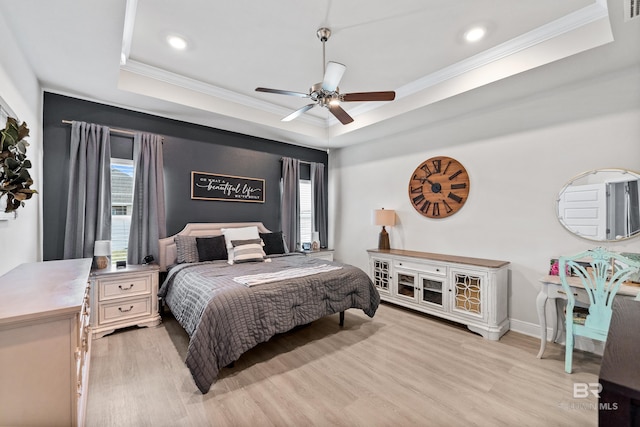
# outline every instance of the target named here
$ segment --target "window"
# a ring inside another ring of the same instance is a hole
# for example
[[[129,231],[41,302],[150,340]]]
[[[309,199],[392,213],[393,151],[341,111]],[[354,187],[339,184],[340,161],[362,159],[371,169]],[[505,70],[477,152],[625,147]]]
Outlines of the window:
[[[130,228],[133,197],[134,173],[133,160],[127,159],[111,158],[111,169],[112,227],[111,231],[112,253],[111,260],[113,264],[117,261],[126,261]]]
[[[312,201],[312,189],[311,180],[306,180],[300,179],[299,182],[300,210],[300,243],[312,242],[313,230]]]

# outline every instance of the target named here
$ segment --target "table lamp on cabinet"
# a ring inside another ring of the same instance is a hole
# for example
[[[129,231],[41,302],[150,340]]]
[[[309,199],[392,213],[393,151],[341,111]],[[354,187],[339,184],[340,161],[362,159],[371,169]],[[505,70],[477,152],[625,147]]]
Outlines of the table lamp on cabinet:
[[[382,249],[386,250],[390,249],[389,235],[384,226],[395,226],[395,210],[385,210],[384,208],[374,211],[374,224],[382,227],[379,237],[378,249]]]
[[[109,258],[111,255],[111,241],[103,240],[98,240],[100,241],[95,241],[94,250],[95,264],[98,269],[102,269],[106,268],[109,264]]]

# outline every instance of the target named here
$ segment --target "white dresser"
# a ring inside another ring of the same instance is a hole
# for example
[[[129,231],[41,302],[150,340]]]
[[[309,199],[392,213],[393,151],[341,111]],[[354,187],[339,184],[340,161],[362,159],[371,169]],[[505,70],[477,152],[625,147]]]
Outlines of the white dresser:
[[[91,295],[93,310],[91,318],[91,325],[94,338],[100,338],[120,328],[131,326],[157,326],[161,321],[158,309],[158,283],[159,269],[157,265],[130,265],[124,268],[118,268],[111,266],[101,270],[93,270],[91,274],[92,288]]]
[[[84,426],[91,343],[89,322],[90,314],[90,304],[88,280],[91,266],[91,258],[22,264],[0,277],[0,425],[61,426]]]
[[[383,300],[466,325],[471,330],[490,340],[497,340],[509,329],[507,289],[508,285],[508,262],[502,261],[393,249],[380,250],[368,250],[370,262],[370,275]]]

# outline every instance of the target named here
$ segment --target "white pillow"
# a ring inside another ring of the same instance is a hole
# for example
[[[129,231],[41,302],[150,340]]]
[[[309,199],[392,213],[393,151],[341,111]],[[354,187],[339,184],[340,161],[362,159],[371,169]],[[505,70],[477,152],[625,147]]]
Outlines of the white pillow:
[[[234,263],[263,261],[266,259],[266,255],[262,247],[263,243],[261,239],[250,239],[248,240],[234,240],[232,241],[234,248]]]
[[[233,264],[234,257],[232,240],[239,240],[260,239],[259,232],[257,226],[248,226],[250,227],[228,228],[224,228],[220,230],[224,236],[228,254],[228,263]]]

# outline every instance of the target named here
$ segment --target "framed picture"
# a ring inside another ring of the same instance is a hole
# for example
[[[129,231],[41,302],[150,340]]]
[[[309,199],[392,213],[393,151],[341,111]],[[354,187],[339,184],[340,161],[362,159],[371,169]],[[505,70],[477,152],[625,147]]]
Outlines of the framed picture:
[[[265,179],[226,175],[203,172],[191,171],[191,198],[198,200],[212,200],[261,203],[265,202]]]

